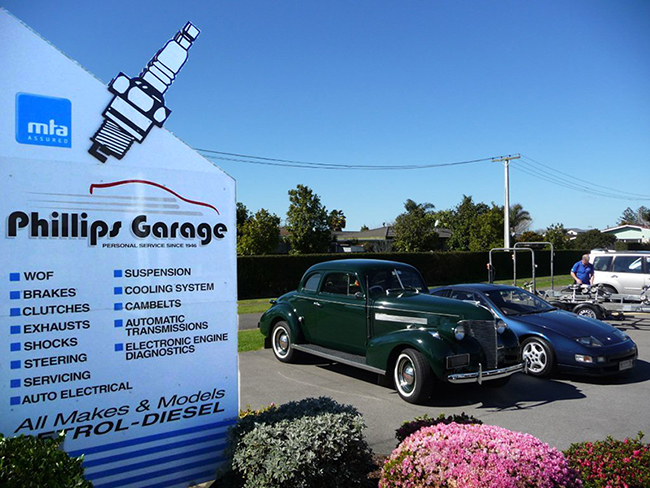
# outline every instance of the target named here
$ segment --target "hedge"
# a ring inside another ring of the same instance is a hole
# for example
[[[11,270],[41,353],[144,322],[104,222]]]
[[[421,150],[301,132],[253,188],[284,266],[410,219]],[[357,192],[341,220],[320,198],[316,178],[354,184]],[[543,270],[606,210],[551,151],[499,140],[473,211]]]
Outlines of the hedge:
[[[244,299],[279,296],[296,288],[301,277],[310,266],[325,261],[343,259],[378,259],[398,261],[413,265],[421,272],[429,285],[487,281],[486,265],[489,260],[488,252],[432,252],[428,253],[373,253],[355,254],[341,253],[298,255],[238,256],[238,299]],[[579,260],[584,251],[572,250],[555,252],[554,266],[555,274],[568,274],[572,265]],[[512,278],[512,261],[509,253],[495,252],[493,256],[493,262],[496,272],[496,280]],[[535,251],[536,276],[550,276],[550,251]],[[528,278],[532,276],[530,253],[522,252],[517,255],[517,278]]]

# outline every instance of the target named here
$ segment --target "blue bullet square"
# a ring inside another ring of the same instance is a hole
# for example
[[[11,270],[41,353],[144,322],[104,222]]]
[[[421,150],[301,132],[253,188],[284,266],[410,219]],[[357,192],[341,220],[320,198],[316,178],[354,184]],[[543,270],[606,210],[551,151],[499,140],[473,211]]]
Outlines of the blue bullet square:
[[[117,278],[121,278],[122,276],[122,270],[114,270],[114,277]]]
[[[21,343],[17,342],[18,343],[11,343],[10,345],[10,349],[12,352],[16,352],[21,350]]]
[[[116,295],[120,295],[124,292],[123,291],[122,287],[114,287],[114,294]]]
[[[21,309],[19,308],[11,308],[10,311],[10,316],[20,316],[21,314]]]
[[[21,332],[21,327],[20,325],[10,326],[10,333],[13,334],[20,334]]]
[[[10,299],[14,300],[16,299],[20,299],[21,294],[20,291],[10,291]]]
[[[121,311],[123,308],[123,304],[121,303],[114,303],[114,311]]]
[[[118,352],[123,351],[123,347],[124,347],[122,343],[119,343],[115,344],[115,352]]]
[[[15,397],[11,397],[10,400],[10,405],[20,405],[21,403],[21,397],[17,396]]]
[[[13,388],[17,388],[21,387],[21,379],[11,379],[10,382],[10,387]]]
[[[118,328],[119,327],[123,327],[123,320],[121,319],[118,319],[114,320],[114,327]]]
[[[10,362],[10,369],[20,369],[21,367],[21,361],[19,360],[15,360]]]
[[[9,277],[10,281],[20,281],[20,273],[10,273]]]

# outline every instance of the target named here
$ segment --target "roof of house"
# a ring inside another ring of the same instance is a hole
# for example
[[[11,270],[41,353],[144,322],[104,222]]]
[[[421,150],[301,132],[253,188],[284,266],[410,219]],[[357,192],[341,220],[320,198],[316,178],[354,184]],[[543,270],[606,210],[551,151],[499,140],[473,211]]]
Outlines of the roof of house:
[[[639,230],[641,231],[650,229],[650,227],[640,225],[624,224],[625,225],[621,225],[614,227],[603,229],[602,232],[610,232],[622,229],[634,229]]]
[[[394,227],[390,226],[385,226],[377,228],[359,231],[343,231],[333,232],[339,241],[352,240],[350,239],[365,240],[386,240],[393,239],[395,236]],[[438,235],[442,238],[448,238],[452,235],[450,230],[442,228],[436,228]]]

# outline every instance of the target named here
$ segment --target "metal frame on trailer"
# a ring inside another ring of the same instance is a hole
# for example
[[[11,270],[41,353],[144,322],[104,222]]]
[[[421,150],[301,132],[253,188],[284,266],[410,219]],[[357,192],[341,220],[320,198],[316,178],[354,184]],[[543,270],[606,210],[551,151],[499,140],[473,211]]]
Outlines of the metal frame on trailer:
[[[525,251],[529,251],[531,253],[532,269],[532,275],[533,293],[537,294],[536,293],[535,261],[535,254],[534,250],[530,248],[524,248],[510,247],[506,248],[494,248],[489,251],[488,278],[489,283],[494,283],[494,274],[493,272],[494,268],[492,262],[492,255],[493,251],[513,252],[516,257],[517,252]],[[516,261],[517,260],[513,259],[513,270],[514,280],[513,285],[516,286]]]

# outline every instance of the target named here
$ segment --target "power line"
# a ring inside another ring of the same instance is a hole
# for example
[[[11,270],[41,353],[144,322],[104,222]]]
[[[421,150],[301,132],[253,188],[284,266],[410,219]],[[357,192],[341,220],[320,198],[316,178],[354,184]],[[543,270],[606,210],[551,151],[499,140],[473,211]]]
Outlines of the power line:
[[[512,166],[517,170],[544,181],[576,191],[594,196],[624,200],[637,200],[642,198],[626,196],[615,193],[607,192],[578,185],[572,182],[568,182],[564,180],[549,174],[550,175],[541,174],[538,170],[524,166]]]
[[[501,156],[462,161],[429,164],[381,165],[368,165],[329,163],[284,159],[225,152],[208,149],[194,148],[206,158],[248,164],[305,169],[332,170],[383,171],[396,171],[429,169],[472,164],[502,159]],[[620,190],[589,182],[551,167],[522,154],[524,165],[512,165],[515,169],[533,177],[564,188],[595,196],[623,200],[650,200],[650,195],[641,194]]]
[[[442,163],[417,165],[413,164],[401,165],[361,165],[329,163],[313,162],[292,160],[255,156],[244,155],[196,148],[206,158],[212,159],[271,166],[288,167],[308,169],[351,170],[377,171],[386,170],[410,170],[425,169],[472,164],[482,162],[491,161],[493,157],[462,161]],[[232,158],[217,155],[239,156],[236,158]],[[242,158],[252,158],[250,159],[240,159]]]
[[[572,183],[575,181],[580,181],[581,183],[600,188],[610,191],[616,192],[618,194],[626,194],[647,199],[650,199],[650,195],[646,194],[641,194],[615,189],[601,185],[593,183],[587,181],[582,178],[577,178],[574,176],[551,167],[533,159],[525,155],[522,155],[523,158],[529,162],[533,163],[534,165],[538,165],[548,169],[556,173],[561,174],[570,178]],[[560,177],[556,177],[559,179],[566,180],[566,179]],[[547,172],[545,173],[552,174]]]

